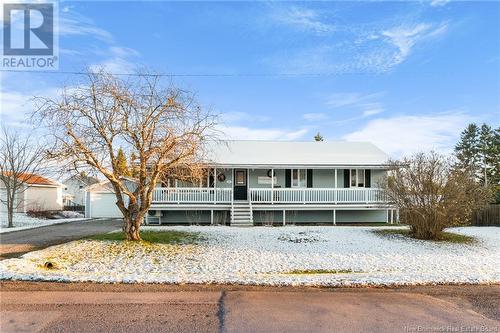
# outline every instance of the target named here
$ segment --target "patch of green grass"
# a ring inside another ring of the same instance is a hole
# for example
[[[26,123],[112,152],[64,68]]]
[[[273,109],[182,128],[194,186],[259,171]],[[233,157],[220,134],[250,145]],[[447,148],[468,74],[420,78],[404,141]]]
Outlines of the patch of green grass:
[[[393,227],[404,226],[403,224],[399,224],[395,223],[393,224],[382,222],[337,222],[336,225],[339,226],[364,226],[383,227]]]
[[[448,232],[441,232],[437,239],[430,240],[428,241],[445,242],[463,244],[471,244],[477,241],[474,237]],[[380,235],[384,236],[399,235],[410,238],[417,239],[417,238],[412,237],[411,230],[409,229],[385,229],[381,230],[374,230],[373,232]]]
[[[204,240],[199,233],[168,230],[170,231],[144,231],[139,234],[144,242],[164,244],[195,244],[200,242]],[[88,239],[96,240],[125,241],[125,237],[123,232],[115,232],[111,233],[99,234],[91,237]]]
[[[473,243],[477,241],[474,237],[459,234],[448,232],[442,232],[439,236],[439,237],[438,241],[442,241],[454,243]]]
[[[303,270],[294,270],[287,272],[286,272],[282,274],[294,275],[298,275],[317,274],[342,274],[353,273],[353,271],[349,269],[334,270],[316,269],[307,269]]]

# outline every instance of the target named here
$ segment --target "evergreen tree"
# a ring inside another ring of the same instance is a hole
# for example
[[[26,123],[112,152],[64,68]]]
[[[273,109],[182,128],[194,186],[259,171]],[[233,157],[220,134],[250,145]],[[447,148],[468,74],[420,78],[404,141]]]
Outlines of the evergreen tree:
[[[493,156],[492,162],[493,168],[491,177],[492,179],[492,184],[495,184],[496,192],[496,203],[500,203],[500,127],[495,129],[493,135],[494,138],[493,141],[492,158]]]
[[[486,186],[492,186],[496,188],[496,202],[500,202],[500,128],[492,129],[488,124],[483,124],[480,128],[475,124],[469,124],[466,129],[462,132],[460,140],[455,149],[455,153],[458,160],[457,167],[462,168],[473,168],[476,174],[478,181]]]
[[[322,135],[321,135],[319,131],[314,137],[314,140],[317,142],[324,141],[324,139]]]
[[[495,154],[495,140],[494,133],[491,127],[484,123],[481,127],[479,134],[479,160],[481,171],[481,180],[485,185],[492,184],[492,177],[494,166],[495,159],[499,158]]]
[[[130,172],[129,171],[126,157],[121,147],[120,147],[117,154],[117,173],[122,176],[130,176]]]
[[[137,165],[137,157],[135,153],[133,151],[130,156],[130,168],[129,166],[130,175],[135,178],[136,178],[138,174]]]
[[[477,169],[479,165],[479,129],[477,125],[471,122],[467,127],[461,134],[460,141],[455,147],[455,153],[458,160],[458,167],[463,168],[467,168],[471,167]]]

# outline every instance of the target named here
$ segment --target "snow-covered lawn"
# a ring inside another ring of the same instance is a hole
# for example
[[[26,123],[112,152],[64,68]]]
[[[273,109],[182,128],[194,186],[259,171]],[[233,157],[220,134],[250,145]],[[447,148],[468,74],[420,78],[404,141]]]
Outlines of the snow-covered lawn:
[[[15,213],[13,218],[14,224],[14,228],[7,228],[8,224],[7,217],[7,213],[0,213],[0,234],[5,233],[21,230],[35,228],[50,225],[61,223],[69,222],[80,221],[85,219],[82,214],[74,212],[65,211],[60,213],[62,214],[56,219],[46,219],[34,218],[22,213]]]
[[[472,244],[458,244],[413,240],[399,236],[380,236],[371,232],[381,227],[266,227],[240,228],[222,227],[149,227],[143,229],[154,230],[172,230],[198,232],[205,239],[197,244],[172,245],[166,244],[141,244],[128,242],[81,240],[29,253],[18,259],[0,261],[0,278],[5,279],[68,281],[175,283],[227,283],[277,285],[310,285],[333,286],[424,284],[445,283],[500,283],[500,227],[477,227],[455,228],[450,231],[475,237],[479,241]],[[289,274],[301,270],[335,270],[339,273],[319,274]],[[43,264],[48,260],[54,263],[55,269],[44,269]]]

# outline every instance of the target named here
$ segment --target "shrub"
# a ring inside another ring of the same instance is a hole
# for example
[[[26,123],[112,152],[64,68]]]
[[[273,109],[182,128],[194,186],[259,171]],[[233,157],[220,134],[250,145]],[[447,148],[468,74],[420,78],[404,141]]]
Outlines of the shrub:
[[[62,211],[54,210],[42,210],[34,209],[32,208],[26,212],[27,215],[34,218],[45,219],[57,219],[58,214],[62,213],[60,212]]]
[[[482,208],[491,200],[492,194],[491,189],[477,183],[474,178],[474,174],[471,170],[454,168],[450,160],[439,154],[433,152],[425,154],[420,153],[400,161],[390,162],[391,170],[385,184],[386,193],[389,200],[399,208],[401,223],[410,225],[412,237],[423,239],[439,239],[444,228],[466,224],[470,223],[473,211]]]

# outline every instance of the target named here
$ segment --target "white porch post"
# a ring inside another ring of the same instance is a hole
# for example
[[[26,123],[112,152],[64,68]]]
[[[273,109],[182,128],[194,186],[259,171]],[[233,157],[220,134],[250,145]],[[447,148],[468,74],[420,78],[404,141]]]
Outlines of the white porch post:
[[[286,212],[283,208],[283,223],[282,221],[284,227],[286,224]]]
[[[394,222],[394,211],[392,208],[391,210],[390,223],[393,224]]]
[[[399,209],[396,209],[396,221],[399,225]]]
[[[333,225],[336,225],[336,211],[334,208],[333,213]]]
[[[217,186],[217,170],[218,169],[214,168],[214,205],[217,201],[217,190],[216,192]],[[213,211],[212,212],[213,214]]]
[[[214,211],[213,210],[209,211],[211,212],[210,218],[211,218],[210,222],[211,220],[211,225],[214,225]]]
[[[386,223],[389,223],[389,211],[387,208],[386,213]]]
[[[334,193],[334,203],[337,204],[338,196],[338,191],[337,186],[338,188],[337,175],[337,168],[335,168],[334,171],[334,188],[335,186]]]
[[[271,204],[274,204],[274,169],[271,169]]]

